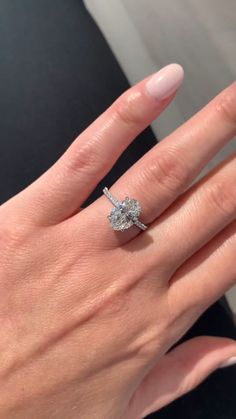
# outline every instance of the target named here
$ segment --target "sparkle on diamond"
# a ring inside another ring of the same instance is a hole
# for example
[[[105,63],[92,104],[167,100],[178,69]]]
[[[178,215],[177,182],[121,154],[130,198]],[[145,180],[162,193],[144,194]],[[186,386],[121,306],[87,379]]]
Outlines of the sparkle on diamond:
[[[122,231],[129,228],[129,227],[133,225],[135,220],[139,217],[141,210],[139,202],[137,200],[126,197],[123,201],[119,203],[119,207],[114,207],[111,211],[110,215],[108,217],[114,230],[120,230]]]

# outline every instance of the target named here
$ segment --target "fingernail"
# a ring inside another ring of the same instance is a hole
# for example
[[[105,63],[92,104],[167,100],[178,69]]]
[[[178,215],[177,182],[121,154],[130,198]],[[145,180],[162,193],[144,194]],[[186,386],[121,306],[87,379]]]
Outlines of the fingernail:
[[[232,357],[222,363],[219,368],[222,368],[230,366],[236,364],[236,356]]]
[[[182,83],[184,76],[184,71],[182,66],[178,64],[174,63],[166,66],[152,76],[148,81],[146,85],[146,89],[149,94],[159,100],[162,100],[168,97],[177,90]]]

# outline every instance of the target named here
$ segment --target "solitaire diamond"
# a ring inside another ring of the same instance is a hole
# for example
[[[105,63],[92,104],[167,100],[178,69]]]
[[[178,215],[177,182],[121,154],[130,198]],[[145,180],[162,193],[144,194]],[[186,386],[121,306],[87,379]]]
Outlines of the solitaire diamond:
[[[141,208],[139,203],[137,200],[126,197],[126,198],[115,207],[112,209],[110,214],[108,217],[111,224],[114,230],[119,230],[123,231],[127,229],[133,225],[138,218],[141,212]]]
[[[135,225],[142,230],[146,230],[148,227],[139,220],[138,218],[141,212],[141,207],[138,201],[135,199],[127,197],[121,202],[111,194],[107,187],[103,188],[103,192],[110,201],[114,206],[108,218],[114,230],[124,231],[133,225]]]

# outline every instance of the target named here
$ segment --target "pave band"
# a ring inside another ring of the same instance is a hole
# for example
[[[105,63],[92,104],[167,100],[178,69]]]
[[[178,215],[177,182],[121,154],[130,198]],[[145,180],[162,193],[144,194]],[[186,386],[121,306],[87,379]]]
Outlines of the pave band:
[[[141,229],[145,231],[148,227],[140,221],[138,218],[141,212],[141,208],[140,203],[136,200],[132,198],[127,197],[122,201],[117,200],[109,191],[107,187],[103,188],[103,192],[110,201],[114,206],[114,207],[108,217],[113,229],[118,231],[123,231],[129,228],[133,225],[135,225]]]

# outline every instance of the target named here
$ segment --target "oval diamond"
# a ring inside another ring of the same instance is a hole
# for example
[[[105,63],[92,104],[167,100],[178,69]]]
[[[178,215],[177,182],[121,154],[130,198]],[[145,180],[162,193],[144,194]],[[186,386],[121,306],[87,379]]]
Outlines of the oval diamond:
[[[140,204],[137,200],[126,197],[122,202],[120,202],[118,207],[114,207],[111,211],[110,215],[108,217],[111,224],[114,230],[119,230],[123,231],[123,230],[127,229],[133,225],[135,220],[139,217],[141,210]]]

